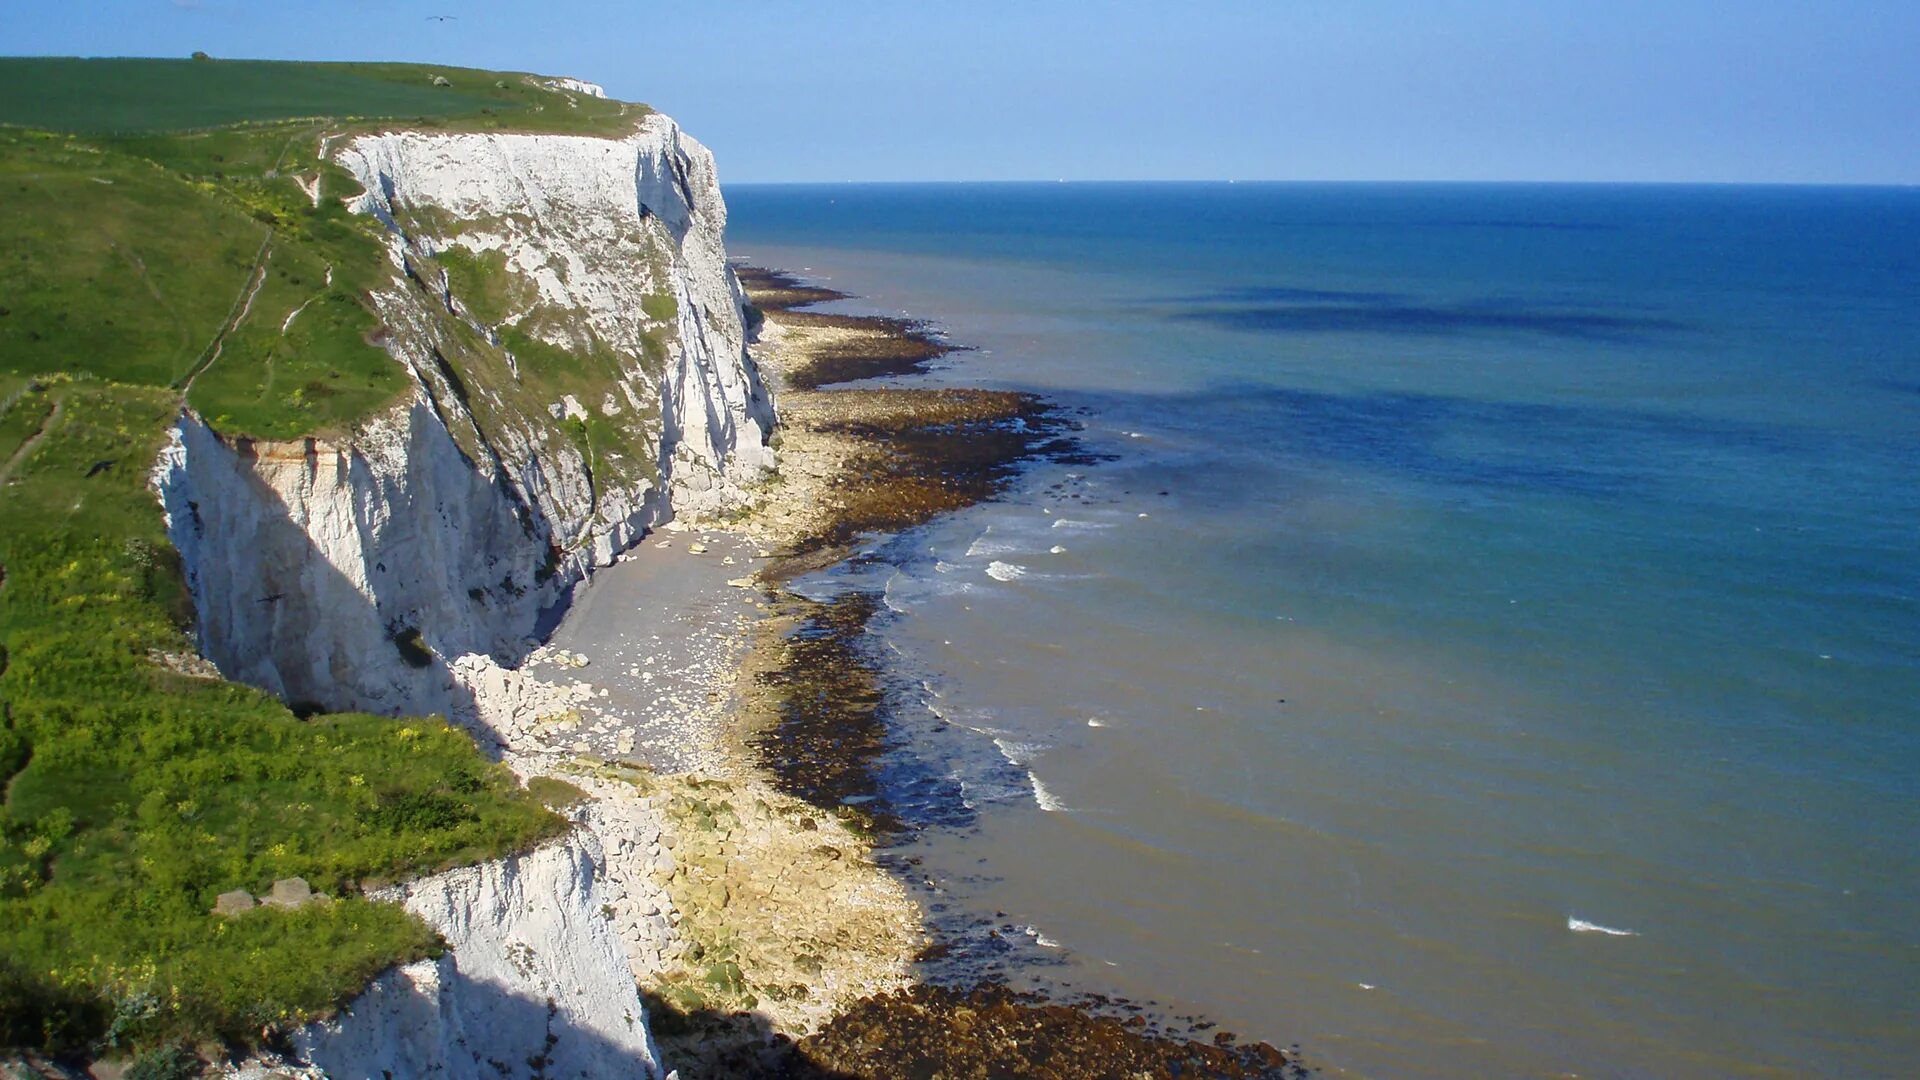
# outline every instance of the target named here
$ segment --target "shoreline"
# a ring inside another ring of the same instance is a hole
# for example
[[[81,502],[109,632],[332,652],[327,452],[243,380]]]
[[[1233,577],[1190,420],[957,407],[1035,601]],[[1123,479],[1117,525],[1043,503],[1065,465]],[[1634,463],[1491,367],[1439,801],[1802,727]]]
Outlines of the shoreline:
[[[1060,1078],[1121,1074],[1268,1077],[1305,1075],[1305,1066],[1264,1042],[1244,1045],[1195,1017],[1183,1025],[1145,1005],[1080,993],[1069,1001],[1011,989],[957,956],[976,946],[938,929],[911,863],[887,858],[886,848],[914,828],[889,803],[879,774],[890,736],[882,665],[860,645],[867,623],[881,608],[878,594],[858,587],[823,600],[790,589],[800,579],[860,558],[863,539],[902,531],[1002,494],[1032,461],[1089,462],[1063,412],[1037,396],[994,390],[865,383],[923,372],[932,361],[959,350],[906,319],[794,310],[851,297],[776,271],[735,267],[761,318],[751,353],[778,397],[780,471],[750,512],[731,521],[675,523],[708,560],[728,548],[751,574],[725,582],[753,596],[725,706],[711,730],[710,777],[649,774],[642,784],[681,826],[673,898],[679,938],[694,943],[662,965],[660,988],[644,988],[665,1065],[689,1075],[888,1077],[933,1067],[942,1075],[970,1075],[997,1067]],[[793,866],[803,887],[782,892],[755,883],[768,877],[783,882]],[[671,535],[642,549],[684,547]],[[768,1000],[767,986],[784,987],[786,1000]]]
[[[795,589],[807,577],[874,558],[863,545],[1005,493],[1031,461],[1090,462],[1064,412],[1030,393],[863,382],[915,373],[956,349],[908,320],[788,310],[847,297],[772,271],[741,271],[760,318],[751,354],[780,399],[779,468],[741,513],[670,521],[586,582],[549,638],[501,688],[522,722],[507,758],[523,775],[556,777],[580,793],[567,814],[605,849],[602,913],[625,948],[664,1067],[685,1077],[882,1078],[909,1074],[986,1075],[994,1068],[1070,1080],[1111,1075],[1304,1077],[1307,1067],[1266,1043],[1243,1044],[1197,1017],[1060,986],[1054,996],[1012,988],[1004,975],[1038,961],[1019,952],[1020,930],[981,916],[956,924],[933,883],[889,847],[941,821],[918,821],[889,802],[883,773],[892,738],[885,667],[862,642],[881,595],[860,586],[820,599]]]

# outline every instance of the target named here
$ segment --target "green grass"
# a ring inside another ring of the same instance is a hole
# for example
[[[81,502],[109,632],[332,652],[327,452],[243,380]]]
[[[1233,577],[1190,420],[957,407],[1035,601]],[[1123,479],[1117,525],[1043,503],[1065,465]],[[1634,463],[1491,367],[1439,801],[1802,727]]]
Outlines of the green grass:
[[[663,322],[670,321],[677,317],[678,309],[677,299],[670,295],[661,294],[644,297],[641,306],[644,314],[650,319]]]
[[[407,391],[408,375],[378,343],[382,329],[364,295],[393,275],[376,221],[343,210],[353,179],[317,155],[320,137],[384,124],[611,133],[631,125],[644,108],[548,92],[515,75],[405,66],[0,59],[0,122],[65,130],[0,127],[0,468],[0,727],[0,1044],[122,1054],[213,1037],[248,1042],[316,1016],[354,995],[381,968],[437,950],[434,934],[398,907],[365,901],[360,886],[484,859],[537,842],[565,825],[540,803],[569,801],[565,789],[525,792],[444,722],[347,715],[299,719],[267,694],[227,683],[172,674],[151,657],[190,651],[191,606],[145,475],[183,398],[224,434],[279,438],[346,429]],[[433,330],[487,423],[551,423],[544,407],[564,391],[602,401],[623,359],[568,330],[566,312],[535,311],[526,324],[575,341],[563,349],[523,335],[518,379],[501,349],[450,317]],[[551,424],[551,439],[577,438],[598,475],[648,468],[637,410],[610,419],[595,409],[576,434]],[[446,258],[461,300],[482,317],[516,314],[534,299],[493,257]],[[330,906],[221,919],[208,913],[216,894],[293,875],[338,898]],[[657,373],[666,353],[654,340],[640,362]],[[318,205],[300,184],[320,184]]]
[[[450,289],[466,306],[476,319],[489,325],[498,325],[510,316],[528,310],[538,299],[538,291],[531,279],[508,270],[505,252],[497,250],[476,253],[460,246],[449,246],[437,256],[437,261],[447,271]]]
[[[183,374],[208,345],[245,281],[267,229],[234,204],[211,198],[188,181],[145,162],[63,136],[0,130],[0,306],[0,367],[17,374],[76,370],[131,382],[163,385]]]
[[[98,135],[167,132],[301,118],[408,121],[412,124],[609,134],[622,132],[647,112],[645,106],[557,93],[528,83],[526,75],[427,65],[371,63],[319,63],[245,60],[91,59],[60,57],[0,57],[0,124]],[[452,85],[434,86],[436,75]]]
[[[8,460],[35,434],[39,432],[52,413],[55,398],[42,383],[26,384],[8,394],[0,408],[0,463]]]
[[[82,380],[60,384],[64,414],[0,494],[0,563],[7,570],[0,602],[0,717],[0,1043],[86,1049],[108,1035],[135,1049],[181,1038],[257,1039],[263,1027],[286,1029],[350,997],[381,968],[437,949],[432,933],[400,908],[359,899],[358,885],[475,861],[532,844],[563,826],[502,767],[485,762],[468,737],[439,721],[341,715],[300,721],[267,694],[233,684],[174,675],[149,661],[152,649],[186,652],[184,590],[143,475],[176,404],[167,391]],[[208,914],[215,895],[232,888],[264,892],[275,878],[300,874],[339,902],[294,913],[260,910],[232,920]]]
[[[132,384],[180,387],[194,374],[191,402],[219,430],[277,439],[344,427],[399,396],[409,384],[399,363],[370,340],[379,325],[355,293],[391,273],[372,221],[351,215],[331,196],[316,207],[289,175],[268,176],[273,164],[317,168],[303,138],[311,129],[269,128],[212,139],[196,136],[170,142],[165,166],[112,143],[92,143],[70,136],[0,129],[0,183],[11,197],[0,203],[0,305],[0,369],[22,377],[64,370]],[[265,277],[246,305],[257,264],[264,261]],[[216,350],[229,319],[243,312]]]

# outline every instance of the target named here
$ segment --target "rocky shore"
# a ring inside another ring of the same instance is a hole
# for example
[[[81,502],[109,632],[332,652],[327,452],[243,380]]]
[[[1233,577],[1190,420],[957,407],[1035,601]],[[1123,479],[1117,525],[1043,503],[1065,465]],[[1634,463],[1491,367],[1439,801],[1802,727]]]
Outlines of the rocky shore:
[[[777,393],[782,415],[779,476],[751,514],[724,527],[754,548],[756,607],[732,692],[732,719],[714,732],[723,778],[653,777],[646,783],[676,824],[675,862],[697,868],[672,889],[682,940],[648,1001],[664,1064],[686,1076],[899,1077],[1299,1076],[1307,1070],[1271,1046],[1182,1037],[1126,1002],[1054,1003],[988,983],[958,989],[925,984],[955,944],[938,940],[883,853],[901,827],[875,774],[888,737],[880,673],[859,642],[879,598],[857,590],[825,601],[787,590],[793,580],[856,555],[861,537],[904,529],[1003,492],[1025,461],[1078,456],[1070,420],[1032,395],[973,389],[837,384],[917,373],[953,348],[908,321],[795,310],[845,297],[770,270],[737,270],[761,317],[754,359]]]
[[[561,955],[579,939],[623,957],[646,1019],[644,1063],[684,1077],[857,1078],[927,1077],[1302,1076],[1306,1068],[1266,1044],[1246,1046],[1122,1001],[1045,1001],[970,974],[956,985],[951,958],[970,945],[943,938],[916,897],[910,868],[886,855],[904,827],[877,774],[889,738],[880,670],[860,641],[879,599],[857,590],[823,601],[790,590],[797,578],[856,557],[861,538],[907,528],[1003,492],[1027,460],[1077,456],[1071,421],[1034,396],[985,390],[837,383],[918,372],[950,348],[903,320],[813,314],[785,307],[839,298],[766,271],[741,272],[762,319],[753,358],[781,398],[780,472],[757,490],[746,514],[682,515],[591,578],[548,640],[516,670],[487,668],[480,696],[507,762],[577,825],[567,841],[483,871],[456,871],[389,889],[390,897],[447,928],[459,968],[429,960],[389,973],[341,1019],[311,1026],[293,1040],[297,1059],[341,1075],[384,1069],[395,1075],[467,1053],[474,1031],[405,1029],[405,1001],[438,996],[486,1025],[546,1023],[498,1007],[502,991],[565,1011],[577,989],[605,979],[606,962],[572,971]],[[540,1055],[563,1070],[615,1052],[561,1038]],[[559,909],[525,902],[508,918],[479,912],[505,896],[572,895]],[[585,909],[594,927],[561,925]]]

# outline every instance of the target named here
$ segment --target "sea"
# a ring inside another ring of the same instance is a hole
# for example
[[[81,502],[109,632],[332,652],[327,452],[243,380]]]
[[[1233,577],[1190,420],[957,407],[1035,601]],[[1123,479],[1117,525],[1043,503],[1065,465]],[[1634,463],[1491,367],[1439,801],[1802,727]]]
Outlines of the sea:
[[[729,186],[731,252],[859,296],[834,308],[923,318],[960,346],[921,381],[1032,390],[1077,419],[1091,461],[1034,464],[1005,497],[869,544],[869,557],[810,586],[878,590],[887,606],[868,634],[890,675],[894,802],[924,805],[908,863],[944,912],[966,912],[1041,958],[1020,978],[1159,1004],[1304,1053],[1325,1075],[1383,1077],[1912,1077],[1920,1061],[1920,189],[1835,187],[1241,183]]]

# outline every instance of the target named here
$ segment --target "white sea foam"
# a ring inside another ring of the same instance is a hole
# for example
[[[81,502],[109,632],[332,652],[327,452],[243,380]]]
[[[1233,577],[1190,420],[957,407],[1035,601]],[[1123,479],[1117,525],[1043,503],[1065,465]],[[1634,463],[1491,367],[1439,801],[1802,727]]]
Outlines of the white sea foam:
[[[988,576],[1003,582],[1009,582],[1025,575],[1027,571],[1022,567],[997,560],[990,563],[986,571]]]
[[[1025,934],[1033,939],[1035,943],[1043,947],[1057,949],[1061,947],[1059,942],[1049,937],[1032,925],[1028,925],[1020,928]]]
[[[1098,523],[1075,519],[1061,518],[1056,518],[1049,527],[1055,529],[1089,530],[1111,528],[1111,523]]]
[[[919,606],[925,601],[970,592],[976,588],[974,583],[961,579],[930,577],[913,577],[903,574],[897,574],[888,580],[882,591],[883,602],[891,610],[902,613]]]
[[[953,564],[940,560],[936,560],[934,567],[935,571],[943,574],[951,572],[958,568]]]
[[[1068,810],[1044,785],[1037,776],[1029,772],[1028,778],[1032,786],[1035,801],[1039,808],[1048,812],[1060,812]]]
[[[1004,758],[1011,764],[1018,766],[1026,766],[1036,754],[1050,748],[1048,744],[1036,742],[1024,742],[996,737],[993,741]]]
[[[967,558],[977,558],[1012,552],[1021,550],[1022,545],[999,539],[991,539],[994,529],[991,525],[972,541],[963,555]]]
[[[1064,554],[1068,549],[1061,545],[1055,545],[1050,548],[1050,554]]]
[[[1596,933],[1605,935],[1625,937],[1632,936],[1640,936],[1637,931],[1610,927],[1569,916],[1567,922],[1567,926],[1570,931],[1578,933]]]
[[[1097,717],[1087,719],[1087,726],[1094,728],[1102,728],[1108,726],[1106,721]]]

